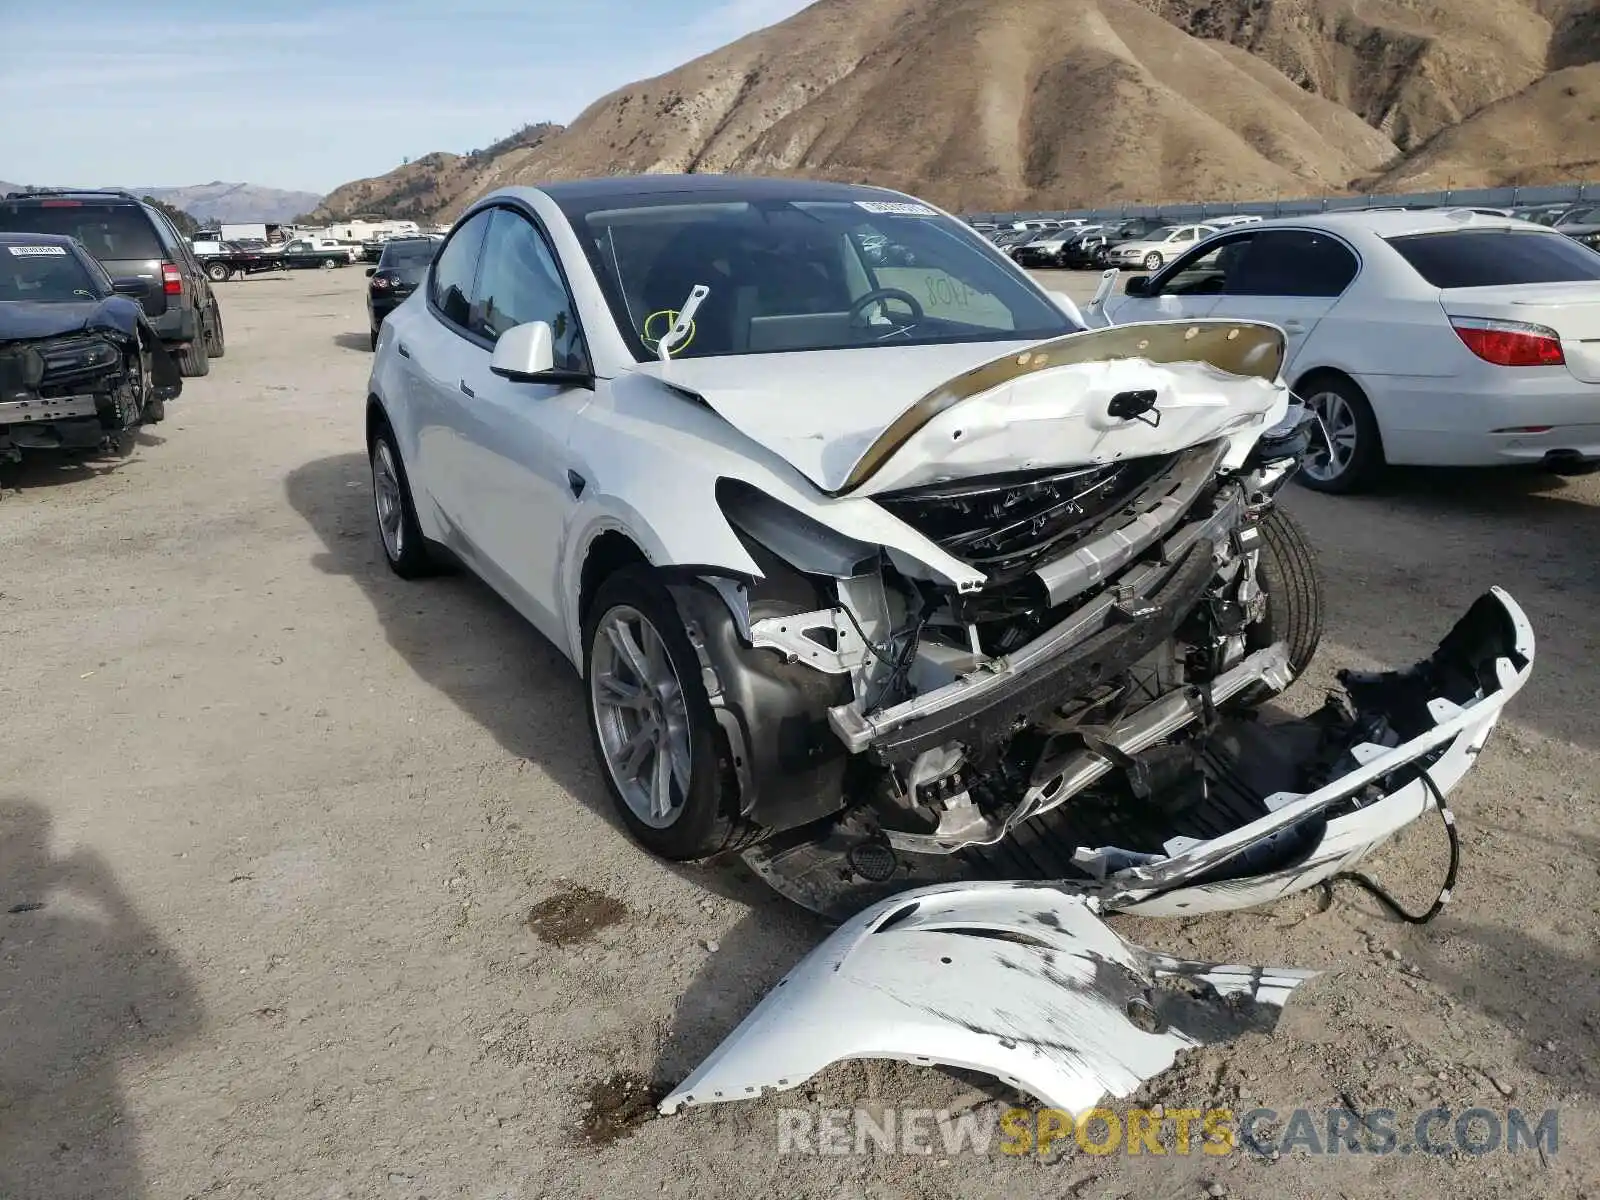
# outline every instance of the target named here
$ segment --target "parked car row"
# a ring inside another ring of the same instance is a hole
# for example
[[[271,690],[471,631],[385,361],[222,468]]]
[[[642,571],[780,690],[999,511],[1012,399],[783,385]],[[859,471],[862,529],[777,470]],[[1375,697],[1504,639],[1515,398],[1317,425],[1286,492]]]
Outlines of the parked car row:
[[[0,204],[0,460],[18,460],[24,451],[93,449],[124,444],[135,428],[163,420],[166,402],[182,394],[184,378],[208,375],[212,361],[227,352],[222,315],[207,272],[192,248],[160,210],[127,192],[61,189],[9,194]]]
[[[1128,218],[1113,223],[1077,218],[1034,218],[1003,225],[990,222],[973,222],[973,228],[1026,266],[1065,269],[1102,269],[1111,265],[1140,267],[1149,271],[1160,270],[1178,252],[1193,244],[1193,230],[1214,230],[1266,220],[1260,215],[1215,216],[1188,223],[1163,222],[1153,217]],[[1600,204],[1585,202],[1500,208],[1467,206],[1391,205],[1348,211],[1369,213],[1388,212],[1467,212],[1482,216],[1508,218],[1543,225],[1600,250]]]

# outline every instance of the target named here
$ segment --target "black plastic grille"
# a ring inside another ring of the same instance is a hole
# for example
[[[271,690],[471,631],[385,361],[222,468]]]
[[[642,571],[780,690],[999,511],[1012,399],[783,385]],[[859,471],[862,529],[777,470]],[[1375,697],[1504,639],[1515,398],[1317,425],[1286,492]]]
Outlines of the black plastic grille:
[[[1004,581],[1033,568],[1046,558],[1066,552],[1104,518],[1128,500],[1139,487],[1172,465],[1176,456],[1162,456],[1115,464],[1014,474],[905,490],[877,497],[880,504],[948,552],[989,575],[992,582]]]

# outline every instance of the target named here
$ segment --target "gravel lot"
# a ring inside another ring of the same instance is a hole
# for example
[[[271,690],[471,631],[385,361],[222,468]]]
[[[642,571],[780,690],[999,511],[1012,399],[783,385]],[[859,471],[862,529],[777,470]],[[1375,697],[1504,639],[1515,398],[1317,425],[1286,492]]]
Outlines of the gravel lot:
[[[972,1080],[893,1064],[839,1066],[787,1098],[633,1121],[651,1081],[677,1082],[824,930],[738,873],[671,868],[640,853],[619,830],[591,762],[576,680],[567,664],[484,587],[464,576],[407,586],[386,572],[371,527],[360,401],[370,362],[359,269],[250,279],[221,287],[230,350],[124,458],[10,468],[0,509],[0,700],[7,753],[0,791],[0,1004],[0,1197],[516,1198],[589,1196],[1158,1197],[1519,1197],[1594,1194],[1600,1069],[1596,665],[1600,644],[1600,481],[1416,472],[1369,499],[1333,500],[1295,489],[1288,502],[1322,546],[1332,615],[1318,668],[1411,662],[1490,584],[1504,584],[1532,614],[1541,643],[1533,680],[1456,798],[1465,856],[1455,904],[1431,927],[1401,926],[1353,888],[1232,917],[1114,923],[1134,941],[1189,956],[1325,968],[1289,1008],[1278,1034],[1192,1055],[1139,1099],[1175,1107],[1387,1106],[1408,1114],[1444,1103],[1562,1110],[1557,1154],[1232,1157],[779,1156],[780,1106],[973,1105]],[[1427,824],[1371,865],[1414,907],[1427,905],[1442,869],[1442,836]],[[1326,678],[1302,682],[1297,699],[1315,704]],[[1086,299],[1092,274],[1068,280]]]

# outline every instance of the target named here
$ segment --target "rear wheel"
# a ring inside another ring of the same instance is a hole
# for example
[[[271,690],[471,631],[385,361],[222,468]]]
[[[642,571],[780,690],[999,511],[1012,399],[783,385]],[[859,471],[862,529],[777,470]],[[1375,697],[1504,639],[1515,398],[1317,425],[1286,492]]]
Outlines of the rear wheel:
[[[207,277],[213,282],[225,282],[231,278],[233,271],[227,263],[215,262],[207,266],[206,271]]]
[[[701,859],[736,846],[749,828],[738,816],[735,790],[722,738],[705,691],[698,660],[673,600],[654,573],[645,567],[626,567],[607,578],[596,594],[583,628],[586,696],[594,749],[616,809],[632,836],[655,854],[680,862]]]
[[[196,320],[197,325],[196,336],[184,349],[177,351],[175,355],[180,374],[185,377],[202,377],[208,375],[210,370],[210,357],[207,344],[208,338],[202,319],[197,315]]]
[[[394,573],[404,579],[415,579],[437,573],[437,565],[418,523],[408,481],[393,432],[386,423],[381,423],[371,436],[370,455],[375,511],[380,542],[388,564]]]
[[[211,310],[211,320],[205,340],[205,344],[208,357],[214,359],[224,357],[226,350],[225,334],[219,309],[214,303]]]
[[[1296,390],[1316,420],[1309,450],[1297,478],[1303,485],[1315,491],[1343,494],[1364,490],[1376,479],[1384,464],[1380,432],[1366,395],[1353,382],[1341,376],[1323,375],[1304,381]]]
[[[379,329],[376,327],[372,327],[370,332],[371,348],[375,352],[379,339]]]
[[[323,260],[322,265],[324,269],[333,269],[339,265],[339,261],[335,258],[330,257]]]

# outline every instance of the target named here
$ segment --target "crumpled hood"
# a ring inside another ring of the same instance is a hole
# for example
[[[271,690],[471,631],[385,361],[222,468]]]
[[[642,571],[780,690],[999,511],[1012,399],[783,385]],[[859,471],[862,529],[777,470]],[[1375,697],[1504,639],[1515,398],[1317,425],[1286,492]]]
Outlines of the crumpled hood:
[[[1082,332],[1040,343],[985,343],[726,356],[642,364],[639,371],[697,395],[743,434],[780,456],[825,492],[869,494],[931,482],[1047,467],[1084,465],[1166,453],[1232,433],[1248,444],[1287,410],[1287,392],[1277,380],[1285,348],[1281,330],[1257,322],[1201,321],[1125,325]],[[1133,416],[1113,415],[1116,397],[1153,391],[1154,410]]]
[[[49,303],[18,301],[0,303],[0,342],[32,340],[83,331],[102,305],[102,301],[86,300],[80,303]]]

